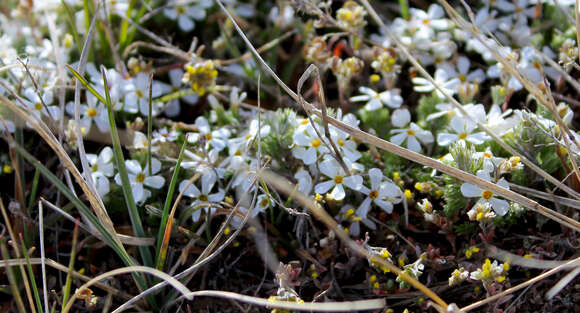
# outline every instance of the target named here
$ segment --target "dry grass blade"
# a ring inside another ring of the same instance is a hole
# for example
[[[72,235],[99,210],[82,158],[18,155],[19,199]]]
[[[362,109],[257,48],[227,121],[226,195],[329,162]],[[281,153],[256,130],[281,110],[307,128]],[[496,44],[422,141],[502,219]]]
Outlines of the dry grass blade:
[[[306,196],[295,188],[289,181],[282,177],[269,171],[265,171],[260,176],[267,184],[288,196],[292,195],[295,200],[303,206],[309,209],[312,214],[329,228],[340,238],[342,242],[352,250],[365,257],[372,262],[375,262],[389,269],[396,274],[429,297],[440,306],[447,307],[447,303],[427,287],[412,277],[411,277],[392,264],[378,257],[355,242],[338,225],[334,218],[325,211],[311,198]]]
[[[348,312],[378,310],[383,309],[386,305],[386,301],[383,299],[359,300],[355,301],[333,302],[323,303],[302,303],[279,301],[274,301],[266,299],[244,295],[232,292],[212,290],[204,290],[190,293],[189,295],[196,297],[202,296],[217,297],[243,302],[263,307],[287,310],[318,312]]]
[[[528,268],[547,269],[551,269],[560,266],[563,268],[571,268],[579,266],[580,262],[576,261],[577,262],[570,263],[570,261],[556,261],[542,260],[530,258],[526,258],[506,251],[500,249],[494,246],[489,245],[485,247],[487,255],[496,259],[500,260],[504,262],[510,262],[510,264]]]
[[[85,290],[94,284],[106,278],[118,275],[130,273],[133,274],[138,272],[145,273],[155,276],[161,279],[166,282],[177,290],[184,295],[187,299],[192,299],[192,296],[188,295],[191,293],[187,287],[171,276],[163,272],[156,269],[144,266],[130,266],[116,269],[102,274],[90,280],[77,289],[77,290],[72,296],[64,308],[63,313],[67,313],[71,309],[72,305],[77,297]]]
[[[518,185],[514,184],[510,184],[510,188],[521,193],[527,194],[527,195],[532,197],[557,203],[560,205],[567,206],[575,209],[580,210],[580,201],[564,197],[554,195],[550,193],[538,191],[538,190]]]
[[[550,300],[575,279],[578,274],[580,274],[580,267],[577,267],[572,271],[565,276],[557,283],[546,293],[545,298],[546,300]]]

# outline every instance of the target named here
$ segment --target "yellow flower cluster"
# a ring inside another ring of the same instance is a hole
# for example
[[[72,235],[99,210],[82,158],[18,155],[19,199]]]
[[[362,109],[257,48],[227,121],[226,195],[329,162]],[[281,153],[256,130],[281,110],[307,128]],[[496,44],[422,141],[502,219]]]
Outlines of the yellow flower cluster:
[[[215,85],[218,72],[213,61],[207,60],[202,62],[191,64],[185,65],[186,73],[184,74],[183,81],[186,83],[190,83],[192,88],[197,94],[201,96],[205,94],[207,90]]]

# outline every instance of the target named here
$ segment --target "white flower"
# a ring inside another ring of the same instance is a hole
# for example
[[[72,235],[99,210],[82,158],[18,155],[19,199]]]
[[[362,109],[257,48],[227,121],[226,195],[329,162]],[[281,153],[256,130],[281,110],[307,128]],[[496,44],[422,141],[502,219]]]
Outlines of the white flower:
[[[359,91],[365,95],[354,96],[348,100],[355,102],[362,101],[366,101],[365,109],[369,111],[377,110],[381,108],[385,105],[391,108],[398,108],[402,105],[403,101],[402,97],[397,93],[393,91],[388,90],[378,93],[371,89],[367,87],[360,87]]]
[[[194,20],[203,20],[206,16],[206,9],[212,5],[212,1],[202,0],[194,5],[184,6],[184,1],[177,1],[176,5],[163,10],[164,15],[173,20],[177,19],[179,27],[183,32],[188,32],[194,29],[195,25]]]
[[[474,156],[477,158],[483,159],[483,170],[489,172],[493,172],[495,169],[501,162],[501,161],[505,159],[498,157],[494,157],[489,147],[488,146],[484,152],[476,152]]]
[[[391,134],[396,134],[390,138],[391,142],[397,145],[402,145],[405,140],[407,141],[407,148],[418,153],[421,151],[421,142],[425,144],[432,143],[434,140],[433,136],[430,131],[423,130],[416,124],[411,122],[409,128],[404,128],[411,120],[410,112],[406,109],[399,109],[394,111],[391,118],[393,126],[401,128],[391,130]]]
[[[43,94],[41,99],[38,95],[32,88],[28,88],[23,92],[24,98],[21,99],[28,108],[39,118],[50,115],[51,119],[55,121],[60,120],[61,112],[60,108],[56,106],[52,105],[53,99],[52,92],[48,92]]]
[[[476,204],[475,204],[474,208],[484,201],[490,203],[493,209],[499,216],[503,216],[507,213],[509,209],[509,205],[508,201],[499,199],[494,196],[493,191],[485,190],[475,185],[468,183],[463,183],[461,186],[461,191],[464,197],[473,198],[480,198]],[[477,177],[487,181],[492,181],[489,173],[483,170],[477,171]],[[509,185],[507,181],[502,177],[496,184],[502,188],[509,189]]]
[[[110,127],[107,110],[104,105],[104,104],[97,100],[96,97],[92,96],[91,97],[87,96],[87,104],[80,104],[79,110],[81,115],[80,122],[82,133],[86,134],[90,132],[93,122],[97,127],[101,133],[109,133]],[[74,102],[68,102],[65,108],[69,115],[74,116]]]
[[[178,132],[173,129],[169,130],[165,127],[161,129],[153,131],[152,136],[152,145],[158,143],[173,142],[178,138],[179,134]]]
[[[124,110],[129,113],[135,113],[139,112],[145,116],[149,116],[149,102],[150,82],[149,75],[145,73],[140,73],[132,80],[132,84],[127,85],[127,89],[128,91],[125,98],[125,103]],[[154,80],[151,87],[151,98],[157,98],[163,94],[164,85]],[[152,100],[152,115],[155,116],[161,112],[163,106],[160,102]]]
[[[206,144],[206,149],[209,149],[210,144],[216,151],[221,151],[225,148],[227,140],[231,135],[230,131],[225,128],[221,128],[212,131],[208,121],[204,116],[200,116],[196,119],[195,124],[198,129],[198,133],[188,133],[188,142],[193,143],[200,141],[204,141]]]
[[[194,184],[190,184],[185,190],[189,180],[185,180],[180,183],[179,190],[184,193],[185,196],[195,199],[190,205],[191,208],[201,204],[221,202],[225,196],[225,192],[220,188],[217,193],[210,194],[214,186],[217,181],[217,177],[214,171],[210,169],[203,171],[201,179],[202,183],[201,192]],[[197,208],[192,214],[192,218],[194,222],[198,221],[202,213],[202,208]],[[215,211],[215,207],[210,210],[207,206],[203,208],[206,213],[210,211],[212,215]]]
[[[410,25],[418,29],[414,37],[421,39],[429,39],[433,37],[435,30],[442,30],[446,29],[451,25],[450,21],[444,18],[445,14],[442,7],[436,4],[433,4],[429,7],[428,12],[419,9],[411,8],[409,11],[411,18]]]
[[[361,203],[356,212],[357,216],[366,217],[370,209],[372,203],[374,203],[386,212],[390,214],[393,210],[393,203],[399,203],[402,199],[402,193],[399,187],[391,181],[383,182],[383,175],[381,170],[377,168],[371,168],[368,172],[371,185],[370,189],[363,185],[359,191],[368,197]]]
[[[259,123],[258,119],[254,119],[250,122],[249,129],[245,132],[244,132],[243,136],[237,139],[243,142],[248,147],[258,135],[258,131],[262,138],[266,136],[270,133],[270,126],[266,124],[263,120]],[[261,126],[261,128],[258,127]]]
[[[414,85],[414,90],[418,92],[431,92],[435,90],[438,97],[442,99],[445,97],[444,93],[450,96],[454,95],[457,91],[461,81],[457,78],[450,78],[448,73],[444,69],[440,68],[436,70],[434,80],[436,85],[440,87],[442,91],[438,89],[428,80],[421,77],[416,77],[411,79]]]
[[[294,144],[292,150],[293,156],[303,161],[307,165],[314,164],[319,154],[326,152],[327,150],[322,141],[318,136],[313,126],[306,120],[306,125],[302,124],[297,127],[293,136],[293,140]],[[318,132],[322,135],[325,133],[321,126],[316,125]]]
[[[469,121],[464,118],[459,116],[454,116],[451,121],[451,127],[455,133],[439,133],[437,139],[438,144],[442,146],[447,146],[459,140],[465,140],[474,144],[479,145],[490,139],[484,132],[471,133],[478,127],[475,124]]]
[[[257,201],[253,211],[252,212],[252,217],[256,217],[259,213],[265,213],[266,211],[271,205],[272,204],[269,196],[265,194],[262,194],[257,197]]]
[[[101,197],[105,196],[110,190],[110,186],[109,181],[107,177],[112,177],[114,174],[114,166],[112,162],[113,158],[113,152],[111,148],[107,146],[100,152],[98,156],[94,154],[87,154],[86,156],[90,167],[91,173],[92,178],[95,184],[96,189]]]
[[[335,159],[329,159],[320,163],[320,172],[332,179],[327,181],[320,183],[315,186],[315,192],[319,194],[323,194],[327,192],[332,188],[333,188],[329,195],[335,200],[343,200],[346,194],[344,189],[344,185],[354,190],[359,190],[362,186],[363,178],[359,175],[353,175],[345,177],[345,172]]]
[[[165,184],[165,178],[159,175],[155,175],[161,170],[161,162],[155,158],[151,158],[151,176],[149,176],[149,169],[148,165],[143,169],[137,160],[126,160],[125,165],[127,170],[133,196],[136,203],[141,203],[148,199],[151,195],[151,191],[145,188],[145,186],[156,189],[160,189]],[[115,181],[118,185],[122,185],[120,174],[116,174],[115,177]]]

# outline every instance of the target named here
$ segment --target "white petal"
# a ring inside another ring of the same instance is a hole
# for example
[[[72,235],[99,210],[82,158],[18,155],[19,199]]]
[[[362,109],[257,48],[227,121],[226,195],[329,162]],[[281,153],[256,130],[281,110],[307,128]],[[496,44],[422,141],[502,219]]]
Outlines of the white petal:
[[[383,178],[383,174],[381,170],[377,168],[373,168],[368,171],[369,177],[371,184],[372,189],[377,190],[379,189]]]
[[[374,202],[374,203],[386,212],[386,213],[391,214],[393,210],[393,204],[390,202],[379,199],[375,199]]]
[[[477,186],[474,185],[469,183],[463,183],[460,188],[462,193],[464,197],[480,197],[482,192],[482,189]]]
[[[458,136],[456,134],[444,133],[440,133],[437,137],[437,143],[442,146],[447,146],[458,140]]]
[[[396,135],[391,137],[390,140],[392,143],[400,146],[408,136],[407,132],[404,129],[404,132],[402,132]]]
[[[410,122],[411,118],[410,112],[406,109],[398,109],[394,111],[392,116],[391,119],[393,126],[401,128],[408,124]]]
[[[362,187],[363,179],[360,175],[353,175],[344,178],[343,183],[346,186],[354,190],[358,190]]]
[[[368,213],[370,210],[372,201],[370,197],[367,197],[361,204],[358,208],[356,212],[356,215],[363,218],[366,218]]]
[[[340,200],[344,199],[345,195],[345,191],[343,186],[341,185],[343,184],[337,184],[329,195],[334,199],[336,200]]]
[[[144,181],[144,184],[148,186],[157,189],[161,189],[159,188],[163,187],[165,180],[162,176],[157,175],[155,176],[146,177]]]
[[[179,191],[184,193],[184,195],[185,195],[192,198],[196,198],[200,193],[199,189],[192,183],[193,184],[190,184],[188,188],[184,191],[185,187],[188,183],[188,180],[185,180],[181,182],[179,186]]]
[[[407,140],[407,146],[409,150],[419,153],[421,150],[421,146],[417,139],[413,136],[409,136]]]
[[[508,201],[499,199],[495,198],[488,199],[492,205],[492,207],[497,214],[497,215],[502,216],[506,215],[509,210],[509,205]]]
[[[315,192],[319,194],[323,194],[327,192],[330,188],[332,188],[335,184],[333,180],[331,180],[324,182],[320,183],[315,186]]]
[[[138,161],[134,160],[126,160],[125,163],[126,168],[129,173],[136,175],[140,173],[141,173],[142,169]]]

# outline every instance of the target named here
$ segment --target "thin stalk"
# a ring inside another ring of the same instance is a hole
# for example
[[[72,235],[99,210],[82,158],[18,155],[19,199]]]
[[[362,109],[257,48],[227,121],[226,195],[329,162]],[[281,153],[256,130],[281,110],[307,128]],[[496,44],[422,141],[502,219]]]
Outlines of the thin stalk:
[[[105,91],[105,101],[108,113],[111,137],[112,139],[115,159],[121,180],[126,205],[129,210],[129,214],[133,230],[137,237],[146,237],[139,213],[132,192],[131,185],[125,163],[119,137],[117,131],[113,109],[109,91],[105,68],[101,65],[101,71],[104,83]],[[151,254],[148,248],[140,245],[139,249],[144,263],[149,266],[153,266],[153,262]]]
[[[153,122],[152,105],[152,98],[153,78],[153,74],[150,75],[149,84],[149,94],[148,111],[147,134],[148,145],[147,148],[147,159],[148,175],[150,176],[152,175],[151,160],[151,153],[152,131]]]
[[[3,259],[0,263],[6,263],[6,274],[9,282],[13,297],[16,303],[17,308],[20,313],[26,313],[27,311],[25,308],[24,303],[20,294],[20,290],[18,289],[18,285],[17,281],[16,276],[13,270],[8,264],[8,260],[10,257],[6,244],[6,239],[2,236],[0,236],[0,251]]]
[[[20,235],[21,247],[22,254],[24,255],[26,262],[26,266],[28,273],[30,277],[30,282],[32,286],[32,290],[34,295],[35,304],[39,311],[39,313],[44,313],[44,310],[42,308],[42,304],[38,290],[35,278],[34,272],[33,272],[29,257],[28,252],[24,243],[22,235]]]
[[[166,242],[162,239],[164,239],[167,228],[171,229],[171,225],[167,225],[171,222],[169,218],[169,213],[173,196],[178,179],[181,165],[183,158],[184,151],[187,144],[187,138],[185,138],[180,151],[172,176],[169,186],[169,188],[162,212],[160,225],[157,238],[156,253],[156,269],[162,270],[164,262],[164,257],[161,256],[167,253],[163,251],[162,246]]]
[[[63,289],[63,297],[61,311],[64,310],[64,306],[68,299],[69,299],[71,286],[72,284],[72,279],[74,270],[74,266],[76,257],[76,247],[78,240],[79,226],[79,222],[77,218],[73,232],[73,236],[70,257],[67,274],[65,285]]]

